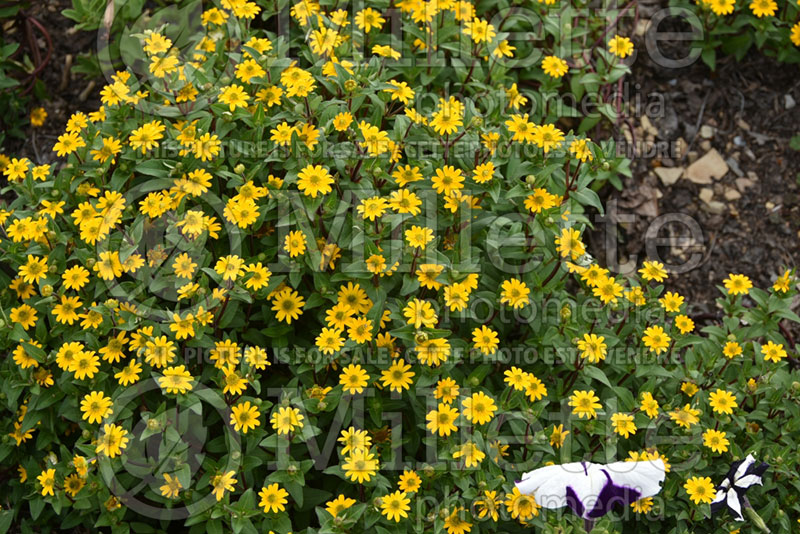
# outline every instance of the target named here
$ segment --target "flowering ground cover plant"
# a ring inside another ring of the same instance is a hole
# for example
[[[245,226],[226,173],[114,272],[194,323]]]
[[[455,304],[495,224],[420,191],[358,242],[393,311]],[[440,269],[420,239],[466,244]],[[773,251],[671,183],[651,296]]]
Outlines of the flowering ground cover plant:
[[[695,33],[698,54],[710,68],[715,69],[718,54],[732,55],[741,60],[752,47],[781,62],[800,63],[800,4],[790,0],[702,0],[695,2],[678,0],[670,2],[670,9],[689,23]]]
[[[784,321],[800,321],[789,306],[797,294],[795,272],[789,268],[772,288],[758,289],[741,273],[720,281],[721,324],[695,325],[682,296],[662,289],[668,274],[657,260],[646,261],[633,277],[616,276],[593,261],[581,240],[590,209],[603,209],[592,186],[627,170],[611,144],[588,139],[567,107],[546,105],[541,96],[572,71],[599,85],[617,82],[633,44],[592,20],[571,36],[606,46],[560,58],[565,36],[532,68],[540,84],[525,97],[508,60],[531,53],[531,43],[507,41],[520,22],[504,8],[459,2],[370,3],[353,11],[301,1],[289,9],[298,31],[278,35],[257,26],[275,6],[228,0],[202,11],[202,31],[189,39],[172,27],[157,27],[134,35],[140,57],[102,89],[102,108],[74,114],[53,147],[60,163],[39,165],[13,156],[4,167],[9,201],[1,213],[3,260],[3,440],[0,451],[6,485],[0,527],[47,530],[47,524],[140,533],[188,528],[191,532],[468,532],[581,531],[584,518],[549,506],[514,485],[523,473],[552,464],[651,462],[647,495],[596,519],[595,531],[632,528],[655,532],[707,532],[737,528],[736,516],[707,517],[730,465],[750,454],[771,465],[762,490],[748,484],[749,514],[785,531],[797,518],[798,359]]]

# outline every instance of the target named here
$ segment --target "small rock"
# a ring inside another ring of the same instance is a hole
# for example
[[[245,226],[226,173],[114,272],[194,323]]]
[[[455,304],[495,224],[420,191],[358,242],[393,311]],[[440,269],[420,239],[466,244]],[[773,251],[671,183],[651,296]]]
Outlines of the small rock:
[[[740,199],[742,195],[741,194],[740,192],[733,188],[726,188],[724,194],[724,198],[729,201],[734,201]]]
[[[707,204],[707,211],[713,214],[721,214],[725,212],[726,208],[726,204],[720,201],[712,201]]]
[[[765,208],[768,210],[773,210],[771,209],[775,208],[775,204],[773,202],[769,201],[768,200],[765,204]]]
[[[701,184],[712,184],[712,178],[720,179],[728,172],[729,168],[725,161],[714,148],[706,153],[703,157],[691,164],[686,171],[686,177],[694,183]]]
[[[713,138],[715,132],[713,127],[710,126],[706,124],[704,124],[700,129],[699,135],[703,138],[705,139],[709,139]]]
[[[687,158],[690,164],[694,163],[698,160],[699,154],[695,151],[689,151],[687,155]]]
[[[736,175],[740,177],[744,176],[743,172],[740,168],[738,164],[737,160],[732,157],[726,158],[726,162],[731,169]]]
[[[740,118],[737,122],[738,127],[744,130],[750,130],[750,126],[748,123],[741,119]]]
[[[633,137],[631,133],[628,128],[623,128],[623,133],[625,138],[628,145],[631,145],[633,141]]]
[[[796,106],[796,102],[794,98],[789,94],[785,94],[784,96],[785,104],[785,109],[788,110],[792,109]]]
[[[685,140],[681,137],[674,141],[673,145],[674,151],[674,157],[679,158],[683,157],[687,149],[687,144]]]
[[[737,135],[733,138],[733,142],[736,146],[741,147],[747,146],[746,145],[746,143],[742,137]]]
[[[699,143],[700,149],[706,152],[710,151],[712,148],[712,146],[710,141],[706,139],[704,139]]]
[[[655,169],[654,168],[654,172],[665,186],[670,186],[676,183],[681,177],[684,171],[683,167],[670,168],[666,167],[659,167]]]
[[[743,193],[745,192],[745,190],[755,185],[754,181],[748,178],[737,178],[735,181],[736,186],[739,191]]]
[[[647,115],[646,114],[641,117],[641,125],[643,129],[649,134],[654,135],[652,136],[657,136],[659,132],[657,128],[655,128]]]
[[[747,174],[747,178],[755,182],[759,180],[758,175],[753,171],[748,171]]]
[[[702,188],[699,193],[699,197],[704,203],[708,204],[712,201],[714,194],[713,190],[710,188]]]

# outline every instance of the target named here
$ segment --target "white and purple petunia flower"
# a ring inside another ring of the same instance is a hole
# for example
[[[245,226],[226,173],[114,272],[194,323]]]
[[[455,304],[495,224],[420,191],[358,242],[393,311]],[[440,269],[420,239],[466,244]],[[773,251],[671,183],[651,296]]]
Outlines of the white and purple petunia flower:
[[[547,466],[525,473],[516,485],[521,493],[534,496],[537,503],[545,508],[552,509],[567,506],[586,520],[592,521],[606,514],[617,504],[627,506],[637,500],[655,495],[661,490],[661,485],[665,478],[665,465],[661,459],[633,462],[620,461],[608,464],[599,464],[587,462],[578,462]]]
[[[727,507],[738,521],[744,521],[742,514],[743,502],[748,505],[745,495],[746,490],[754,485],[762,485],[762,476],[769,466],[765,463],[756,464],[755,458],[750,454],[743,460],[734,462],[725,478],[717,487],[717,493],[711,505],[711,513],[717,513]]]

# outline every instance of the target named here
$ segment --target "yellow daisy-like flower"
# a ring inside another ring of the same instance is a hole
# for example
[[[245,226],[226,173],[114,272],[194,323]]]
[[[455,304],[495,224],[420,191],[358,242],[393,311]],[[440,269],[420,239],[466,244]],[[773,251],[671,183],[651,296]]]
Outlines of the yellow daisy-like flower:
[[[530,303],[530,297],[529,299],[530,290],[524,282],[516,278],[504,281],[501,285],[501,296],[500,300],[501,304],[507,304],[515,308],[522,308]]]
[[[558,79],[568,72],[569,68],[566,61],[556,56],[551,55],[545,57],[542,61],[542,68],[546,74],[553,78]]]
[[[260,413],[256,406],[249,401],[245,401],[234,405],[231,410],[230,420],[230,424],[233,425],[236,431],[245,434],[250,430],[260,425]]]
[[[684,488],[692,501],[696,504],[706,504],[711,503],[714,499],[716,492],[714,485],[709,477],[699,477],[693,476],[684,484]]]
[[[262,487],[258,494],[260,498],[259,506],[263,508],[264,513],[276,513],[283,512],[288,501],[286,498],[288,496],[288,492],[282,488],[276,482],[266,487]]]
[[[339,383],[343,386],[343,390],[350,394],[363,393],[364,389],[367,385],[370,377],[366,371],[358,364],[350,364],[342,370],[340,377]]]
[[[733,295],[748,294],[750,289],[753,287],[752,282],[747,276],[739,274],[730,274],[723,282],[724,286],[727,290],[729,295]]]
[[[633,52],[634,46],[632,42],[629,38],[616,35],[609,41],[608,45],[609,51],[613,54],[623,59],[628,56]]]
[[[749,6],[754,15],[755,15],[759,18],[766,16],[771,16],[775,15],[778,7],[776,2],[773,0],[753,0]]]
[[[597,401],[601,400],[596,396],[594,391],[590,390],[585,391],[581,390],[575,390],[570,398],[569,405],[573,408],[572,413],[579,416],[579,418],[585,418],[590,419],[596,417],[596,410],[603,406]]]

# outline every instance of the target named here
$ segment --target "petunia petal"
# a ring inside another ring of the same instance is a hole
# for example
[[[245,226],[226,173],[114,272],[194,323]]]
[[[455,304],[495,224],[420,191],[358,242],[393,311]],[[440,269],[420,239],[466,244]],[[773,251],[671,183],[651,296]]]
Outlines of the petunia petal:
[[[568,506],[576,513],[587,519],[596,518],[606,514],[616,503],[625,506],[636,500],[657,494],[665,477],[665,466],[661,459],[653,461],[631,462],[617,462],[605,465],[586,462],[578,462],[544,467],[524,474],[521,481],[516,482],[521,493],[532,495],[543,508],[557,508]]]
[[[737,521],[744,521],[741,512],[741,506],[737,492],[732,489],[727,492],[727,505],[734,514]]]
[[[738,479],[734,483],[734,485],[739,488],[748,488],[754,485],[762,485],[762,480],[760,476],[755,475],[747,475]]]

